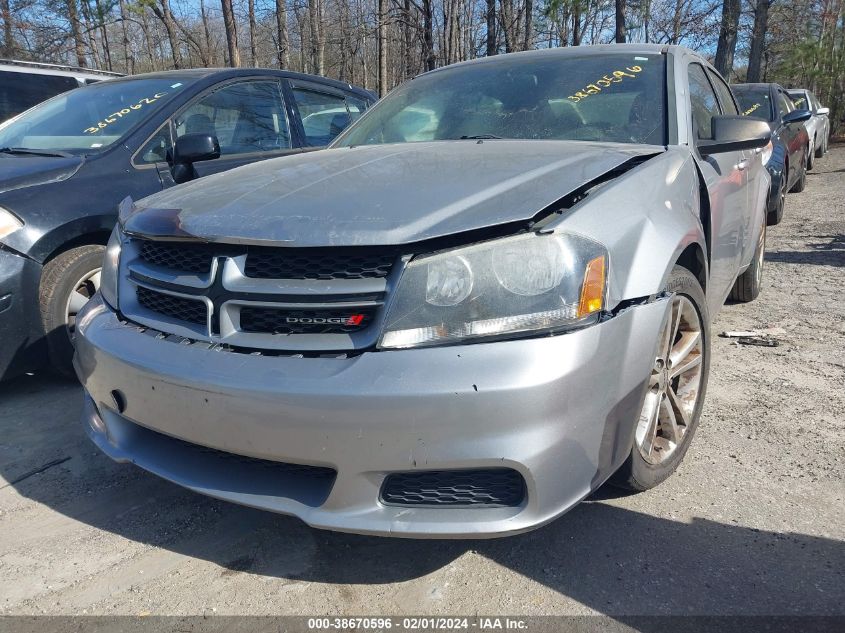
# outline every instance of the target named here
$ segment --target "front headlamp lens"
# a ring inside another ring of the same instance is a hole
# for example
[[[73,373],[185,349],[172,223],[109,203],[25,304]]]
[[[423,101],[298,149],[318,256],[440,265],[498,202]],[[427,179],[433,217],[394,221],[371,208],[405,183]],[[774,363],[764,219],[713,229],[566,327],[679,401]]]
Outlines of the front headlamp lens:
[[[380,348],[400,348],[459,342],[463,340],[540,331],[554,332],[595,322],[604,306],[608,257],[605,248],[594,241],[577,235],[560,233],[547,235],[527,234],[415,258],[405,269],[387,315]]]

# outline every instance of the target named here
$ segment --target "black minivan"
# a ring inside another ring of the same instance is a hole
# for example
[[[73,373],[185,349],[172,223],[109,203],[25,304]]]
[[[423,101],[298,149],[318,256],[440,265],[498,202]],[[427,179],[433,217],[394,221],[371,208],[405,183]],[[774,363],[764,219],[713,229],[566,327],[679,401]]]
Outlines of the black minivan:
[[[56,368],[70,374],[75,314],[97,289],[105,245],[116,220],[118,203],[128,195],[136,200],[175,184],[261,160],[279,157],[325,146],[375,101],[373,93],[338,81],[285,71],[250,69],[205,69],[162,72],[110,80],[61,94],[0,125],[0,379],[35,368],[48,358]]]

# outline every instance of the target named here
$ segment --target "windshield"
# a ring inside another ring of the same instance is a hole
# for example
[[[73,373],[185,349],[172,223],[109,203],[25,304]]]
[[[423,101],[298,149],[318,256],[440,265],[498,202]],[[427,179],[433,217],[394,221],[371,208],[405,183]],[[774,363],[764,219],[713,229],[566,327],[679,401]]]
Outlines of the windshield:
[[[740,106],[741,114],[745,116],[762,119],[769,122],[774,120],[772,107],[770,101],[770,94],[768,89],[751,90],[734,88],[734,93]]]
[[[144,79],[124,81],[105,81],[60,95],[35,107],[0,126],[0,148],[21,148],[54,151],[67,151],[80,154],[99,152],[114,144],[134,129],[152,109],[171,99],[188,85],[184,79]]]
[[[421,76],[400,86],[377,104],[334,143],[333,147],[475,138],[554,139],[632,143],[665,144],[664,60],[662,55],[602,54],[566,55],[521,54],[453,67]]]

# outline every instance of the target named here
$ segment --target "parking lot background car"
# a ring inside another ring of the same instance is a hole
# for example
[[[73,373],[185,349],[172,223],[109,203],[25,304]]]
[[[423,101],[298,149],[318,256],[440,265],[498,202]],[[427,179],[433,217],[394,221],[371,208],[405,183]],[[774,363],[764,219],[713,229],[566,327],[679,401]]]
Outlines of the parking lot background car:
[[[772,132],[765,122],[741,116],[728,85],[704,59],[681,47],[616,45],[517,53],[459,64],[422,75],[392,92],[324,151],[250,165],[135,202],[127,198],[109,244],[99,292],[79,315],[75,366],[86,391],[84,425],[104,453],[206,494],[300,517],[310,525],[346,531],[417,537],[490,536],[522,532],[552,520],[609,479],[638,491],[657,485],[674,471],[687,449],[702,411],[710,358],[709,320],[729,295],[744,302],[758,296],[762,277],[766,197],[770,181],[756,150],[767,144]]]
[[[119,73],[47,64],[0,59],[0,123],[1,123],[58,94],[107,79],[123,76]]]
[[[822,158],[828,151],[830,131],[829,108],[822,106],[813,92],[805,89],[788,89],[787,91],[796,109],[809,109],[813,116],[804,123],[809,135],[812,149],[807,168],[812,169],[814,158]]]
[[[116,218],[118,202],[127,195],[139,198],[182,182],[272,157],[294,154],[324,145],[376,99],[371,93],[340,82],[291,72],[249,69],[172,71],[111,80],[63,94],[0,126],[0,330],[4,344],[0,350],[0,378],[39,366],[48,351],[55,367],[71,372],[71,337],[77,311],[97,290],[104,247]],[[306,134],[300,117],[317,117],[322,110],[332,110],[332,116],[318,136]]]
[[[806,174],[811,154],[811,142],[805,124],[812,114],[807,109],[796,109],[786,91],[777,84],[736,84],[731,86],[738,101],[743,115],[767,121],[772,129],[772,147],[763,151],[763,159],[771,177],[771,187],[767,204],[769,225],[776,225],[781,221],[787,192],[802,192],[806,185]]]

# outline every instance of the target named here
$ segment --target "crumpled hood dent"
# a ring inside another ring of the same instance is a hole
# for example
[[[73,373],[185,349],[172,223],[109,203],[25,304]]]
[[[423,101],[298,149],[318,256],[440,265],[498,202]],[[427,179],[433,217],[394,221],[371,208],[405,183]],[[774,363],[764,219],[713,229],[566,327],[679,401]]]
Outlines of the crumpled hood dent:
[[[84,157],[60,157],[9,155],[1,155],[0,160],[0,194],[14,190],[66,180],[76,174],[84,163]]]
[[[578,142],[497,140],[493,141],[448,141],[333,149],[256,163],[161,192],[140,201],[124,223],[127,232],[155,237],[190,238],[219,242],[311,246],[399,245],[528,220],[563,197],[631,159],[663,151],[655,146]]]

